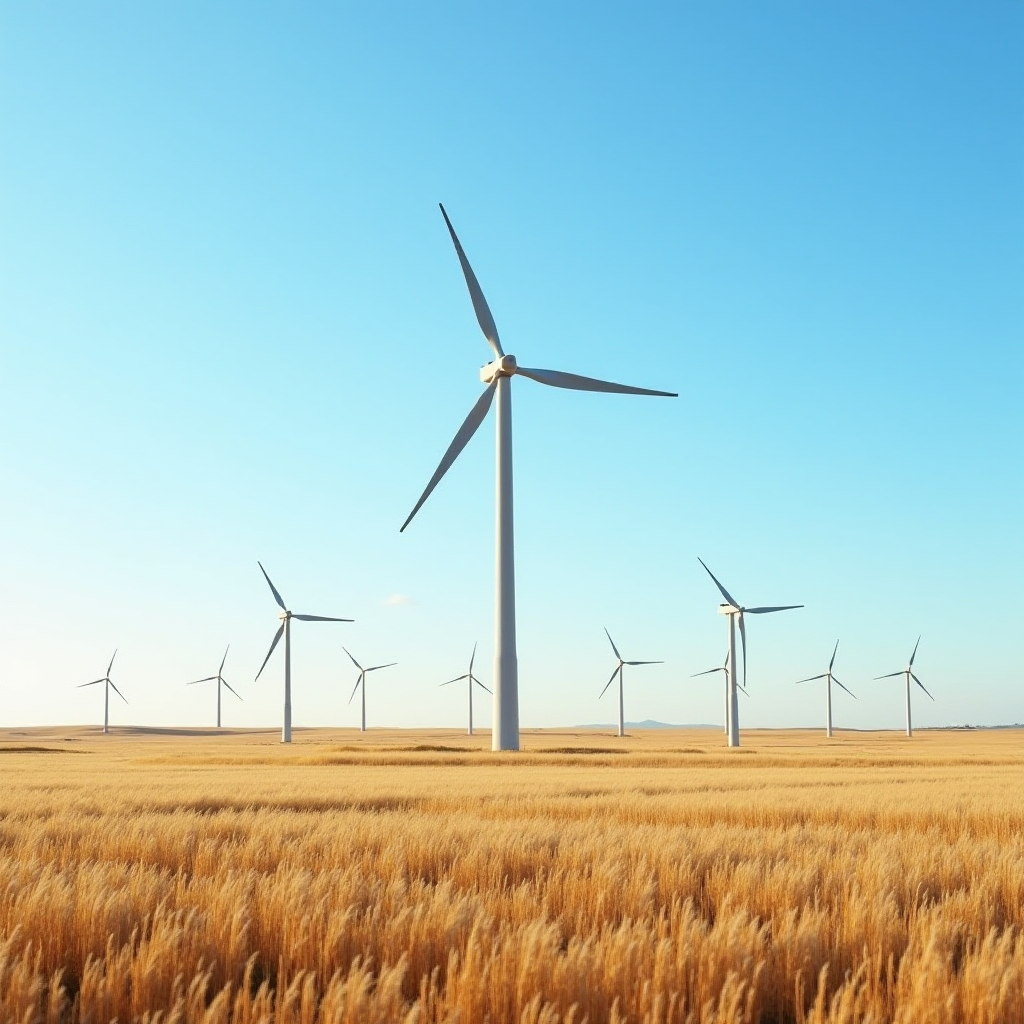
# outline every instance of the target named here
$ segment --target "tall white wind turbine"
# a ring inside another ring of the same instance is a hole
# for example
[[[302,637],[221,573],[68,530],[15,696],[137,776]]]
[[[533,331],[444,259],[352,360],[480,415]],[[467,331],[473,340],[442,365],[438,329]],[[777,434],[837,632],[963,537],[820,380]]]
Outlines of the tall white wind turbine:
[[[876,677],[876,680],[901,676],[906,676],[906,733],[908,737],[912,737],[911,704],[911,679],[934,701],[935,699],[925,687],[919,678],[912,672],[915,656],[922,636],[919,636],[906,669]]]
[[[210,681],[216,681],[217,685],[217,719],[216,724],[217,728],[221,728],[221,688],[225,687],[231,692],[240,700],[243,700],[240,696],[227,682],[223,677],[222,673],[228,652],[230,648],[230,643],[225,652],[216,675],[189,682],[185,685],[194,685]]]
[[[797,681],[797,684],[824,679],[826,680],[826,737],[833,737],[832,712],[832,700],[831,687],[833,682],[857,700],[855,695],[836,678],[832,672],[837,652],[839,640],[837,641],[826,673],[803,679]]]
[[[496,589],[492,750],[519,750],[518,670],[516,647],[511,403],[511,378],[516,375],[527,377],[542,384],[572,390],[638,395],[677,397],[675,393],[626,386],[559,371],[527,368],[519,365],[515,357],[504,353],[492,314],[455,231],[442,205],[441,210],[461,265],[478,322],[495,358],[480,370],[480,379],[486,386],[451,443],[421,496],[401,528],[403,532],[425,501],[483,422],[493,400],[497,398],[496,451]]]
[[[127,704],[127,700],[112,681],[110,675],[113,663],[116,657],[117,649],[115,649],[104,677],[83,684],[79,684],[77,688],[81,688],[99,684],[104,684],[104,713],[103,734],[109,733],[109,692],[111,688]]]
[[[703,561],[698,559],[726,601],[719,606],[719,613],[727,616],[729,624],[729,665],[736,666],[736,628],[738,624],[741,639],[743,660],[743,686],[746,686],[746,642],[744,616],[748,614],[764,614],[800,608],[804,605],[743,607],[726,590]],[[730,675],[731,682],[727,707],[728,735],[728,746],[737,748],[740,744],[739,734],[738,707],[736,691],[739,684],[734,670]]]
[[[617,735],[621,737],[625,736],[624,725],[624,701],[623,672],[624,666],[635,666],[657,664],[663,664],[663,661],[626,661],[622,658],[606,627],[605,632],[617,660],[617,665],[611,676],[599,696],[599,700],[608,689],[613,681],[618,677],[618,691],[619,695],[618,710],[618,730]]]
[[[285,640],[284,711],[282,734],[282,743],[292,743],[291,712],[291,687],[290,638],[291,620],[323,622],[352,622],[352,619],[293,613],[288,608],[260,562],[257,563],[266,580],[276,602],[281,610],[278,617],[282,621],[273,639],[268,652],[255,679],[258,679],[283,635]]]
[[[467,680],[469,718],[468,735],[474,735],[473,722],[473,687],[474,683],[479,686],[488,693],[493,693],[473,674],[473,667],[477,645],[475,642],[474,645],[469,665],[469,669],[467,673],[439,685],[446,686],[463,680]]]
[[[361,722],[360,731],[366,732],[366,694],[365,677],[370,672],[392,667],[398,663],[391,663],[363,668],[349,651],[343,645],[343,649],[358,670],[359,674],[348,703],[351,704],[357,690],[362,689],[361,700]]]
[[[724,725],[724,732],[728,734],[729,728],[730,672],[730,668],[729,653],[727,652],[725,660],[722,666],[717,667],[692,674],[689,678],[694,678],[702,676],[721,672],[724,676],[724,692],[725,696]],[[746,694],[748,693],[743,686],[737,683],[737,686]]]

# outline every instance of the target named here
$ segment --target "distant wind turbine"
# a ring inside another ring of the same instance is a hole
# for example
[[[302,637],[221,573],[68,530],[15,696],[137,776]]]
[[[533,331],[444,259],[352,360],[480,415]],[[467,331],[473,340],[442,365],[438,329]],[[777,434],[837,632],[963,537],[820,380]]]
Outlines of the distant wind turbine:
[[[803,679],[797,681],[797,684],[824,679],[826,680],[826,708],[827,718],[826,733],[827,737],[833,737],[832,712],[832,701],[831,686],[833,682],[857,700],[856,696],[833,675],[832,670],[836,656],[839,641],[837,641],[826,673]]]
[[[730,690],[729,683],[730,679],[729,660],[729,655],[727,651],[725,660],[722,666],[692,674],[690,678],[722,672],[724,676],[725,709],[724,714],[724,732],[728,735],[729,729],[729,710]],[[738,688],[749,696],[746,690],[741,684],[737,683]]]
[[[215,676],[207,677],[187,683],[186,685],[194,685],[210,681],[217,681],[217,728],[221,728],[221,686],[225,687],[231,692],[240,700],[243,700],[240,696],[227,682],[222,676],[222,672],[230,646],[230,643],[226,649],[218,670],[218,672]]]
[[[113,663],[116,657],[117,649],[115,651],[111,659],[104,677],[83,684],[79,684],[76,688],[82,688],[103,683],[105,696],[104,703],[104,713],[103,734],[109,733],[109,692],[111,688],[127,704],[127,700],[112,681],[110,675]]]
[[[476,402],[451,443],[421,496],[401,528],[403,532],[437,484],[455,461],[482,423],[493,400],[497,397],[496,452],[496,595],[492,750],[519,750],[518,670],[516,648],[511,402],[511,377],[520,375],[546,385],[573,390],[652,396],[677,397],[674,393],[632,387],[558,371],[521,367],[514,356],[504,354],[492,314],[480,286],[445,210],[440,207],[461,265],[478,322],[496,358],[481,369],[480,378],[487,386]]]
[[[726,603],[720,604],[719,613],[727,616],[729,621],[729,665],[736,666],[736,627],[738,622],[742,646],[743,662],[743,686],[746,686],[746,643],[744,617],[747,614],[764,614],[800,608],[804,605],[743,607],[726,590],[703,561],[698,559],[724,598]],[[736,673],[732,671],[728,707],[728,746],[735,747],[740,746],[737,696],[736,689],[739,684],[735,677]]]
[[[906,733],[908,737],[912,737],[911,706],[911,679],[934,701],[935,699],[925,687],[919,678],[912,671],[914,661],[921,638],[920,634],[906,668],[896,672],[883,675],[875,678],[876,680],[901,676],[906,676]]]
[[[368,673],[396,665],[398,663],[391,663],[363,668],[349,651],[343,646],[345,652],[359,671],[357,681],[350,697],[349,704],[351,704],[357,690],[362,689],[361,702],[361,724],[360,731],[366,732],[366,701],[365,678]]]
[[[276,602],[282,610],[278,617],[282,622],[273,639],[268,652],[255,678],[257,681],[283,634],[285,641],[285,662],[284,715],[282,733],[282,743],[292,743],[291,707],[290,623],[293,618],[302,621],[333,622],[351,622],[355,620],[350,619],[293,613],[288,608],[260,562],[257,563],[266,580]]]
[[[469,669],[467,673],[439,685],[446,686],[463,680],[467,680],[469,715],[468,735],[474,735],[473,722],[473,687],[474,683],[478,685],[488,693],[493,693],[473,674],[473,667],[477,645],[475,642],[469,665]]]
[[[623,684],[624,666],[634,666],[658,664],[663,664],[663,661],[626,661],[622,658],[606,627],[605,632],[618,663],[611,676],[599,695],[599,699],[603,696],[617,676],[618,680],[619,703],[618,728],[617,736],[621,737],[625,736],[624,725],[624,692]]]

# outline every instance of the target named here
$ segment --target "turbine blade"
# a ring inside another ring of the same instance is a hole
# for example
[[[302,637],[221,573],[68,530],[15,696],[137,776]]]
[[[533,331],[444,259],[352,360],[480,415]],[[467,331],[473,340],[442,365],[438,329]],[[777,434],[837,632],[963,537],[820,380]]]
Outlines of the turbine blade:
[[[447,681],[438,685],[443,686],[449,685],[453,683],[459,682],[463,680],[471,678],[470,674],[463,674],[463,675]]]
[[[350,705],[360,685],[363,680],[363,675],[361,671],[348,702]]]
[[[469,666],[469,674],[472,675],[472,671],[475,658],[475,654],[477,649],[477,642],[474,642],[474,645]]]
[[[353,619],[303,614],[293,614],[292,617],[299,620],[304,621],[337,622],[353,622]]]
[[[673,393],[618,384],[566,372],[517,366],[516,373],[543,384],[571,390],[623,394],[668,397],[678,397],[677,393]]]
[[[280,640],[284,632],[284,622],[279,627],[273,639],[268,652],[261,667],[254,680],[258,680],[269,659]]]
[[[81,688],[102,683],[106,681],[106,678],[92,681],[82,684],[77,684],[76,688]]]
[[[280,594],[274,585],[260,562],[258,560],[258,565],[266,580],[271,590],[275,600],[281,609],[287,611],[286,606]]]
[[[700,676],[717,673],[726,670],[721,667],[715,668],[692,674],[689,678],[694,678]]]
[[[664,664],[664,661],[628,661],[623,663],[628,666],[650,665],[657,664]]]
[[[215,676],[211,677],[206,677],[186,683],[186,685],[195,685],[203,682],[215,680],[219,676]]]
[[[599,699],[602,697],[616,677],[619,671],[619,666],[616,666],[608,682],[602,690],[599,695]]]
[[[796,681],[796,684],[807,683],[805,682],[814,681],[827,678],[828,673],[822,674],[811,677],[809,677]]]
[[[741,607],[717,579],[704,562],[698,556],[698,560],[708,573],[711,578],[728,604],[736,608]]]
[[[738,618],[738,623],[741,639],[743,662],[743,682],[742,684],[745,688],[747,680],[747,654],[745,633],[744,614],[740,612]]]
[[[911,672],[911,676],[920,688],[934,701],[935,699],[925,687],[924,685],[917,676],[912,673]]]
[[[228,644],[221,662],[220,667],[218,671],[218,675],[222,672],[230,648],[230,644]]]
[[[837,652],[839,640],[837,639],[835,647],[833,653],[832,657],[829,663],[829,672],[831,672],[835,659]]]
[[[126,704],[130,703],[127,700],[112,681],[108,680],[109,684],[114,691]]]
[[[360,672],[363,671],[362,667],[356,660],[352,654],[343,645],[343,651],[348,655],[350,659]]]
[[[803,605],[796,605],[794,606],[763,606],[743,609],[744,613],[755,614],[760,614],[777,612],[785,610],[789,610],[803,608]]]
[[[399,531],[404,531],[425,501],[478,429],[488,411],[496,389],[499,378],[495,377],[478,399],[448,448],[424,491]]]
[[[369,672],[395,666],[398,663],[389,663],[380,665],[368,667],[365,671]]]
[[[478,322],[485,337],[497,356],[500,357],[504,355],[494,320],[479,283],[472,269],[450,220],[442,204],[439,205],[456,250],[464,275]]]
[[[904,676],[904,670],[900,670],[900,671],[879,676],[874,678],[874,680],[878,680],[900,676]]]
[[[858,699],[855,694],[839,681],[836,677],[832,676],[832,681],[834,682],[842,689],[850,695],[855,699]]]
[[[476,677],[472,677],[472,682],[474,682],[488,693],[493,695],[493,691],[492,691]]]
[[[221,681],[226,688],[236,696],[240,700],[244,699],[227,683],[228,682],[221,677]]]
[[[910,659],[909,666],[912,667],[916,656],[916,652],[918,648],[921,638],[920,634],[916,643]]]
[[[621,656],[616,647],[606,627],[604,629],[608,638],[614,653],[617,659],[622,660]]]
[[[117,649],[116,648],[108,666],[108,670],[106,675],[108,678],[117,653]]]

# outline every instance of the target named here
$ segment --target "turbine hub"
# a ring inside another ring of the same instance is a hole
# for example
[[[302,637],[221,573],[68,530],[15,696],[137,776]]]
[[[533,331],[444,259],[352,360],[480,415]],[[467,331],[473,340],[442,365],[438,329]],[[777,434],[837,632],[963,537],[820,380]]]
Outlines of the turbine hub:
[[[480,380],[489,385],[496,377],[509,377],[515,374],[517,367],[516,358],[512,355],[504,355],[482,367],[480,371]]]
[[[290,611],[283,611],[279,613],[278,618],[283,621],[290,618],[292,614]]]

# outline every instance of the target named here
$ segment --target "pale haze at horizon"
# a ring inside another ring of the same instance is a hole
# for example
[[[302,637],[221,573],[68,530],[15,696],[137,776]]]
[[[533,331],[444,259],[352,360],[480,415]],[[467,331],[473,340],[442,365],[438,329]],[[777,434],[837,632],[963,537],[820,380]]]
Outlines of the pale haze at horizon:
[[[520,709],[524,728],[615,721],[614,695],[596,698],[615,664],[603,626],[626,658],[666,661],[626,677],[626,721],[720,722],[721,676],[688,677],[723,661],[727,628],[698,554],[743,604],[806,604],[805,609],[748,621],[750,699],[740,697],[742,727],[825,726],[822,687],[793,681],[824,671],[837,637],[836,674],[860,699],[833,694],[835,727],[903,728],[902,680],[870,680],[903,667],[922,633],[915,669],[937,701],[914,692],[914,726],[1024,722],[1024,688],[1015,634],[1024,612],[1024,484],[1021,410],[1024,255],[1024,10],[1014,5],[779,5],[558,11],[531,4],[503,14],[447,5],[433,11],[181,5],[63,7],[59,17],[19,2],[0,11],[0,455],[1,459],[0,727],[102,722],[102,688],[73,689],[103,673],[115,646],[113,724],[212,725],[214,688],[183,684],[215,672],[227,643],[225,726],[281,724],[283,652],[252,682],[277,626],[276,607],[255,563],[263,562],[292,611],[355,618],[355,624],[293,624],[293,705],[295,726],[359,726],[348,648],[364,664],[399,663],[367,681],[368,726],[466,726],[465,692],[438,684],[465,672],[476,640],[478,676],[490,685],[493,623],[494,425],[489,419],[404,534],[397,531],[481,389],[476,370],[489,359],[437,203],[444,201],[494,313],[505,349],[525,363],[681,393],[674,401],[560,392],[518,378],[513,383]],[[489,726],[490,698],[474,701],[476,725]]]

